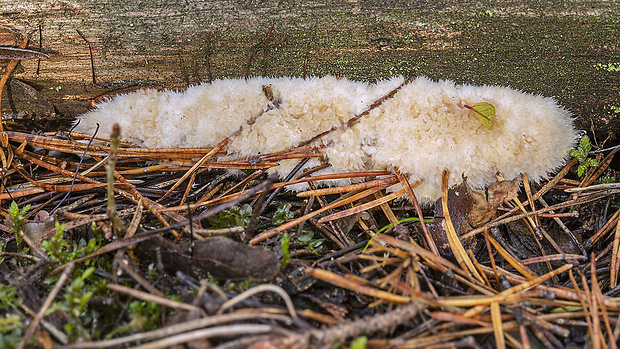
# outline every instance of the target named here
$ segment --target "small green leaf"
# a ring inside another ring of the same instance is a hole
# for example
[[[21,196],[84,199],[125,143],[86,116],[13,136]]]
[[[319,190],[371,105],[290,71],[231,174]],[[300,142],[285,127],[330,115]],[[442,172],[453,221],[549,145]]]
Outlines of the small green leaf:
[[[585,134],[580,140],[577,149],[574,149],[569,152],[569,155],[579,160],[579,165],[577,171],[578,176],[581,177],[586,173],[589,167],[594,167],[599,165],[597,160],[594,158],[588,158],[589,154],[592,147],[589,137]]]
[[[466,106],[466,107],[474,111],[479,122],[487,129],[491,130],[493,126],[492,121],[496,115],[495,107],[491,104],[486,102],[475,103],[472,107]]]
[[[365,336],[361,336],[356,338],[351,342],[350,349],[365,349],[368,341],[368,338]]]
[[[278,226],[283,224],[287,221],[291,220],[294,216],[293,212],[289,211],[291,210],[291,204],[289,203],[285,203],[287,204],[279,205],[275,213],[274,214],[272,221],[275,226]]]
[[[589,153],[589,152],[591,148],[591,144],[588,136],[586,135],[585,135],[580,139],[579,149],[585,152],[586,154]]]
[[[321,238],[315,238],[313,232],[311,231],[302,230],[301,234],[297,237],[297,242],[303,244],[310,250],[314,253],[318,254],[324,246],[325,239]]]
[[[311,231],[304,231],[306,230],[302,231],[300,235],[298,236],[297,241],[302,244],[307,244],[313,239],[314,235],[315,234]]]
[[[249,204],[245,204],[240,206],[235,206],[226,211],[219,213],[217,217],[213,217],[208,219],[209,223],[215,228],[226,228],[230,227],[239,226],[246,227],[249,223],[252,212],[252,208]]]
[[[579,177],[582,177],[585,173],[588,167],[586,164],[587,163],[581,163],[578,167],[577,173]]]

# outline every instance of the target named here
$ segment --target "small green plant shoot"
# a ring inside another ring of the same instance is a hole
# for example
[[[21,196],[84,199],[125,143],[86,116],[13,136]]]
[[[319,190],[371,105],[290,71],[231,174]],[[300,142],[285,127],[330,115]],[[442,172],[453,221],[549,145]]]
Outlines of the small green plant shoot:
[[[294,213],[290,211],[291,207],[291,203],[286,203],[282,205],[279,205],[275,213],[274,214],[272,221],[275,227],[281,225],[290,220],[294,217]]]
[[[158,324],[159,318],[161,314],[161,306],[154,302],[141,301],[135,300],[130,303],[127,312],[130,320],[128,323],[117,328],[106,336],[106,340],[112,338],[118,334],[130,331],[140,331],[138,330],[150,331],[156,329]]]
[[[235,206],[223,212],[220,212],[217,218],[212,218],[208,219],[209,223],[215,228],[227,228],[237,226],[246,227],[249,223],[252,212],[252,207],[247,204],[243,204],[245,205]]]
[[[283,235],[282,233],[281,241],[282,255],[282,261],[280,265],[280,269],[282,269],[287,265],[290,260],[290,237],[289,235],[286,231]]]
[[[68,335],[71,342],[75,341],[79,338],[88,338],[90,335],[85,326],[94,320],[87,313],[87,307],[89,302],[96,292],[97,288],[102,288],[107,281],[99,282],[99,287],[87,287],[87,280],[91,278],[95,270],[95,267],[89,267],[68,286],[63,298],[47,310],[48,315],[58,310],[61,311],[67,315],[67,321],[63,328]]]
[[[70,244],[63,236],[64,232],[64,225],[56,221],[55,224],[55,234],[48,240],[43,241],[41,244],[42,248],[46,251],[51,260],[60,264],[64,264],[93,253],[100,247],[102,242],[100,235],[87,241],[81,238],[77,243]],[[93,259],[91,259],[83,263],[88,266],[92,263]]]
[[[473,105],[474,106],[465,105],[465,109],[466,108],[474,111],[479,122],[487,129],[491,130],[493,126],[492,121],[496,115],[495,107],[491,104],[486,102],[481,102]]]
[[[14,201],[12,201],[8,210],[10,218],[13,224],[13,231],[15,235],[16,242],[19,250],[21,246],[22,238],[19,232],[24,229],[24,224],[25,216],[30,209],[30,205],[24,206],[20,211],[18,204]]]
[[[325,239],[321,238],[314,238],[314,232],[305,230],[303,230],[300,235],[297,239],[297,242],[304,245],[311,251],[315,254],[319,254],[319,253],[324,247],[324,243]]]
[[[587,172],[588,168],[598,166],[598,161],[593,158],[589,158],[588,156],[591,149],[591,144],[588,136],[584,135],[581,139],[577,148],[570,151],[569,155],[575,158],[579,161],[579,165],[577,171],[578,176],[581,177]]]

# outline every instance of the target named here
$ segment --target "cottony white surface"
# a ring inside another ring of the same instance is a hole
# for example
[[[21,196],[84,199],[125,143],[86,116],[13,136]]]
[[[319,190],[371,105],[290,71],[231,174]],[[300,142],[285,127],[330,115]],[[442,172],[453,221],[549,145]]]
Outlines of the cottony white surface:
[[[421,202],[428,203],[440,197],[442,170],[450,170],[450,185],[459,183],[465,175],[471,187],[484,188],[495,181],[495,172],[502,172],[506,178],[518,177],[523,171],[534,182],[551,173],[563,164],[577,137],[571,115],[553,99],[529,94],[505,87],[458,85],[450,81],[433,81],[424,77],[419,77],[349,128],[339,129],[320,139],[318,144],[331,144],[324,152],[331,166],[326,172],[399,169],[412,181],[423,179],[422,184],[414,190]],[[97,108],[81,116],[76,131],[92,133],[97,122],[101,125],[100,135],[108,135],[114,122],[121,126],[123,139],[151,148],[192,147],[212,147],[241,128],[242,132],[229,142],[228,151],[231,156],[242,157],[286,150],[348,120],[364,111],[374,102],[401,84],[405,78],[397,77],[372,84],[328,76],[319,78],[277,78],[225,79],[190,87],[183,92],[144,90],[119,96],[99,104]],[[489,102],[497,109],[492,131],[484,128],[478,121],[473,111],[466,108],[480,102]],[[269,84],[275,96],[281,100],[279,106],[266,112],[270,103],[262,89]],[[296,165],[296,160],[283,161],[275,171],[284,176]],[[246,121],[260,114],[254,124],[247,126]],[[327,184],[345,184],[346,180]]]

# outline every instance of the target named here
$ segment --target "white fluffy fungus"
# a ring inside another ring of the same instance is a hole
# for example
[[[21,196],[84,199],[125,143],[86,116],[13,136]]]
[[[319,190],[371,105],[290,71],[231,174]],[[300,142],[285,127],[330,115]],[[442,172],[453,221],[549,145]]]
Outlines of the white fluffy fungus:
[[[412,182],[419,179],[424,181],[415,190],[419,200],[428,203],[440,197],[442,170],[450,170],[450,185],[459,183],[465,175],[471,187],[483,188],[494,182],[496,172],[502,172],[505,178],[514,178],[525,172],[533,180],[539,180],[563,164],[577,136],[570,113],[558,105],[554,99],[529,94],[505,87],[458,85],[450,81],[433,81],[421,76],[401,88],[396,94],[371,111],[351,127],[338,129],[316,141],[316,145],[328,144],[324,154],[331,165],[330,172],[400,169]],[[119,96],[99,104],[97,108],[81,116],[77,131],[93,133],[96,123],[101,124],[100,135],[108,135],[114,122],[120,125],[124,139],[150,148],[191,147],[212,147],[241,128],[241,132],[232,137],[227,150],[235,158],[286,150],[310,139],[317,134],[343,124],[353,117],[367,110],[371,104],[403,83],[404,78],[398,77],[371,84],[327,76],[319,78],[279,78],[225,79],[190,87],[185,92],[145,90]],[[482,126],[472,110],[465,107],[486,101],[495,107],[496,115],[491,131]],[[294,165],[293,160],[281,163],[279,174],[284,176]],[[270,102],[263,89],[268,85],[275,96]],[[252,125],[246,124],[251,118],[257,118]],[[274,108],[274,99],[280,100]]]

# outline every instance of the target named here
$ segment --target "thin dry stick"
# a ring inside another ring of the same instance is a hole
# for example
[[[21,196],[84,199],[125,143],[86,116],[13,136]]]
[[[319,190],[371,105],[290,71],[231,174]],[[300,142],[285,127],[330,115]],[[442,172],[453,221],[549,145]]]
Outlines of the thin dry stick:
[[[542,275],[536,278],[512,287],[497,294],[495,297],[504,297],[517,294],[524,291],[528,290],[536,286],[553,277],[569,270],[574,266],[571,264],[565,264],[565,265],[548,273]],[[465,316],[470,317],[474,316],[478,314],[486,309],[486,305],[478,305],[468,310],[465,314]]]
[[[388,220],[391,224],[396,224],[399,219],[398,219],[389,205],[388,202],[397,197],[401,196],[405,194],[405,190],[403,189],[395,196],[396,193],[388,194],[390,195],[384,197],[381,192],[377,192],[373,194],[376,200],[375,201],[380,203],[380,207]]]
[[[616,225],[616,229],[614,238],[611,258],[610,275],[610,286],[612,289],[616,287],[618,283],[618,276],[620,261],[620,220]]]
[[[397,178],[393,177],[384,178],[375,180],[367,181],[360,183],[353,184],[342,186],[317,189],[301,192],[296,195],[298,197],[303,197],[320,196],[338,194],[354,191],[362,189],[366,189],[380,185],[387,184],[391,185],[398,182]]]
[[[267,51],[269,40],[270,38],[275,25],[276,21],[274,20],[267,34],[265,41],[264,48],[263,67],[263,77],[266,77],[267,73]]]
[[[497,268],[494,256],[491,247],[488,230],[485,230],[484,235],[485,239],[485,243],[491,264],[495,281],[496,289],[500,289],[500,283],[499,276],[497,272]]]
[[[268,319],[277,320],[286,323],[290,323],[290,317],[278,314],[258,313],[235,313],[216,316],[212,316],[175,324],[155,330],[147,332],[133,334],[128,336],[95,342],[84,342],[64,347],[64,349],[88,349],[113,347],[134,342],[144,342],[155,339],[167,337],[181,333],[230,322],[237,321],[264,319]]]
[[[531,210],[535,212],[536,208],[532,195],[532,191],[530,186],[529,179],[525,173],[521,173],[522,181]],[[534,216],[535,226],[535,228],[540,226],[540,221],[538,216]]]
[[[232,325],[216,327],[205,329],[197,330],[170,337],[154,342],[134,347],[134,349],[159,349],[175,347],[178,344],[186,343],[200,339],[215,337],[225,337],[239,335],[247,336],[255,334],[268,333],[274,331],[271,325],[241,324]]]
[[[397,303],[401,304],[410,302],[413,298],[392,293],[369,286],[364,285],[351,278],[344,277],[326,270],[306,267],[306,273],[324,282],[329,283],[338,287],[347,289],[351,291],[356,292],[380,299],[384,300],[388,302]],[[362,282],[366,282],[366,280],[362,278]]]
[[[599,303],[596,296],[596,292],[594,284],[597,276],[596,271],[596,261],[595,254],[593,251],[591,254],[591,278],[592,288],[588,298],[590,299],[592,322],[593,327],[592,334],[593,336],[592,341],[592,345],[594,349],[599,349],[603,346],[606,348],[601,331],[601,327],[599,313]],[[585,275],[582,275],[582,281],[587,285],[585,278]],[[586,286],[583,287],[587,290]]]
[[[521,260],[521,264],[524,265],[539,263],[547,261],[571,260],[578,260],[587,259],[584,256],[576,254],[555,254],[553,255],[549,255],[537,257],[529,258],[530,259]]]
[[[39,51],[43,50],[42,49],[42,28],[41,24],[38,25],[39,39]],[[41,61],[40,57],[37,61],[37,64],[36,75],[39,75],[40,73],[40,65]]]
[[[601,313],[604,325],[608,336],[610,341],[610,345],[611,349],[617,349],[616,343],[613,337],[613,333],[610,325],[607,310],[603,303],[604,297],[599,286],[596,274],[596,267],[594,261],[591,265],[591,274],[592,288],[592,292],[595,297],[597,304],[594,306],[600,306]],[[592,253],[592,257],[594,260],[594,253]]]
[[[216,314],[220,315],[227,309],[231,307],[245,299],[259,293],[269,291],[276,293],[283,299],[292,318],[297,319],[298,317],[295,308],[291,299],[289,295],[280,287],[276,285],[268,284],[264,284],[252,288],[238,295],[222,304]]]
[[[309,52],[309,50],[306,45],[306,53],[304,59],[303,69],[302,78],[305,79],[306,77],[307,71],[307,67]]]
[[[252,65],[254,58],[260,46],[259,44],[256,44],[248,60],[248,62],[246,66],[245,76],[245,80],[249,79],[250,75],[250,69]]]
[[[563,253],[563,251],[548,234],[543,234],[543,230],[540,226],[540,221],[537,215],[532,217],[527,217],[527,222],[529,223],[528,228],[533,235],[536,243],[542,255],[547,255],[540,241],[544,237],[546,236],[548,240],[554,247],[558,252]],[[533,199],[528,177],[525,173],[521,174],[523,184],[530,207],[532,211],[535,211],[536,209],[535,203]],[[523,213],[527,213],[527,211],[520,201],[516,196],[513,200],[521,210]],[[550,262],[546,261],[547,270],[553,270]],[[554,282],[558,282],[554,278]]]
[[[580,241],[579,242],[572,232],[563,222],[555,212],[551,211],[550,214],[551,216],[558,225],[569,237],[573,242],[580,250],[584,257],[587,257],[587,252],[583,247]],[[537,199],[544,207],[549,207],[549,206],[542,196]],[[569,214],[578,214],[577,210],[574,212],[569,212]],[[545,214],[540,214],[539,217],[545,217]]]
[[[8,169],[12,167],[12,163],[14,159],[14,155],[13,148],[9,143],[9,139],[5,132],[0,133],[0,141],[2,148],[0,151],[0,158],[2,165],[3,169]],[[1,200],[8,199],[14,200],[14,197],[22,196],[18,193],[12,193],[9,191],[5,192],[9,171],[0,172],[1,177],[0,184],[0,202],[1,204]],[[0,114],[0,127],[2,122],[1,117],[1,111]],[[5,148],[7,150],[7,154],[3,153]],[[2,92],[0,89],[0,97]]]
[[[490,308],[494,332],[496,348],[503,349],[505,348],[505,343],[504,332],[502,327],[501,310],[500,304],[497,302],[491,302]]]
[[[0,80],[0,132],[3,131],[3,126],[1,114],[1,96],[3,89],[9,78],[19,62],[19,60],[12,60],[8,64],[5,70],[5,72]],[[31,35],[34,31],[30,31],[26,36],[19,45],[19,48],[25,49],[28,43],[29,39]]]
[[[160,199],[161,200],[167,197],[191,175],[201,166],[209,159],[215,155],[219,151],[228,144],[230,138],[226,138],[213,148],[206,154],[187,171],[177,182],[177,183],[172,186]]]
[[[206,316],[205,311],[201,308],[188,304],[171,300],[167,298],[140,291],[135,289],[120,285],[116,284],[107,284],[106,287],[112,291],[124,293],[135,298],[156,303],[173,309],[190,311],[194,311]]]
[[[600,164],[594,173],[585,181],[583,186],[585,187],[589,186],[600,177],[603,173],[608,167],[613,159],[613,158],[618,151],[620,151],[620,148],[616,148],[607,155],[600,163]]]
[[[535,211],[513,216],[511,216],[495,220],[464,234],[460,238],[460,240],[465,240],[485,231],[486,229],[509,223],[518,220],[522,219],[525,217],[531,216],[546,212],[557,210],[568,207],[584,204],[589,202],[598,200],[608,195],[602,194],[604,195],[594,195],[590,197],[582,197],[540,209]],[[520,208],[518,207],[510,211],[513,213]]]
[[[473,263],[476,268],[484,280],[485,284],[488,288],[492,288],[492,286],[490,282],[484,273],[482,269],[481,265],[476,258],[473,250],[472,249],[468,249],[467,251],[469,256]]]
[[[213,80],[213,77],[211,68],[210,57],[210,51],[211,33],[210,30],[207,34],[206,47],[206,61],[208,77],[208,81],[210,84]]]
[[[572,167],[576,165],[579,161],[574,157],[553,179],[546,184],[537,192],[533,195],[533,199],[536,200],[545,194],[561,181],[560,180],[566,176]]]
[[[330,133],[338,129],[342,129],[346,127],[350,127],[354,125],[359,119],[369,114],[373,110],[380,106],[387,100],[393,97],[400,89],[414,80],[415,80],[415,77],[411,77],[406,79],[403,83],[387,94],[374,102],[370,107],[360,114],[353,117],[346,122],[338,126],[335,126],[330,129],[315,136],[310,139],[299,144],[298,147],[306,146],[321,138]]]
[[[23,338],[18,347],[18,349],[24,349],[28,343],[28,342],[38,326],[48,308],[52,305],[52,303],[62,287],[67,280],[75,264],[70,263],[62,274],[52,290],[48,295],[44,302],[39,311],[33,319],[26,331]]]
[[[325,216],[319,219],[317,223],[324,223],[343,218],[356,214],[387,203],[404,194],[405,194],[405,189],[400,191],[396,192],[380,198],[357,206],[338,212]]]
[[[596,243],[611,230],[614,224],[619,221],[620,215],[620,209],[618,209],[612,216],[596,234],[591,237],[585,242],[584,247],[586,250],[590,250],[594,245]]]
[[[287,182],[276,183],[269,189],[275,189],[295,184],[324,180],[343,179],[347,179],[357,177],[370,177],[390,175],[393,173],[386,171],[365,171],[363,172],[355,172],[335,173],[302,178],[295,180]]]
[[[336,207],[342,206],[372,194],[385,188],[385,186],[377,186],[377,187],[368,189],[352,196],[346,199],[340,200],[305,215],[299,218],[292,220],[277,227],[264,232],[258,235],[248,242],[250,245],[254,245],[274,236],[303,222],[313,217]]]
[[[478,272],[466,252],[454,228],[450,215],[448,204],[448,185],[449,171],[445,169],[442,175],[441,201],[443,210],[444,220],[444,226],[449,242],[450,247],[460,267],[464,270],[469,270],[476,279],[484,285],[484,280]]]
[[[537,276],[532,270],[525,266],[517,259],[513,256],[497,242],[498,241],[489,234],[487,237],[488,240],[495,248],[506,261],[520,273],[528,279],[530,280],[536,278]]]
[[[66,334],[57,328],[52,324],[44,319],[41,319],[40,323],[42,327],[55,337],[57,341],[64,345],[68,344],[68,339]],[[36,316],[36,313],[26,305],[22,303],[19,307],[31,316],[34,317]]]
[[[439,256],[439,252],[437,247],[432,237],[424,220],[424,217],[414,192],[406,177],[399,171],[397,167],[394,167],[394,172],[405,189],[410,201],[413,205],[420,222],[426,242],[429,247],[430,251]]]
[[[587,325],[588,335],[592,338],[592,327],[591,318],[589,314],[589,302],[587,302],[586,298],[584,293],[582,293],[578,286],[577,282],[573,274],[573,270],[569,270],[569,277],[575,291],[579,296],[579,301],[582,307],[584,315]],[[587,286],[587,285],[583,287],[585,288]]]
[[[82,33],[79,29],[76,29],[81,38],[85,41],[87,45],[89,50],[89,54],[91,65],[92,80],[92,84],[95,85],[97,84],[96,79],[95,71],[94,60],[92,52],[92,48],[91,44]]]
[[[592,185],[585,187],[577,187],[565,189],[564,191],[570,193],[578,193],[590,191],[601,190],[615,190],[620,189],[620,183],[603,183],[605,184],[600,184]]]
[[[350,338],[354,338],[364,335],[370,335],[376,332],[392,328],[410,321],[420,314],[427,306],[419,302],[415,302],[410,304],[399,307],[387,313],[371,316],[324,329],[314,329],[298,334],[294,334],[283,340],[280,347],[283,348],[292,348],[329,347],[335,343],[341,343]]]
[[[186,202],[189,195],[193,188],[192,188],[195,181],[196,177],[199,172],[198,171],[193,173],[192,173],[189,180],[182,197],[180,202],[179,205],[184,205]]]
[[[124,229],[124,225],[117,213],[114,196],[114,174],[117,157],[117,152],[121,130],[119,125],[116,122],[113,126],[111,135],[112,145],[110,149],[110,152],[106,166],[107,184],[107,214],[112,224],[112,230],[115,236],[120,236],[120,235]]]

